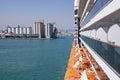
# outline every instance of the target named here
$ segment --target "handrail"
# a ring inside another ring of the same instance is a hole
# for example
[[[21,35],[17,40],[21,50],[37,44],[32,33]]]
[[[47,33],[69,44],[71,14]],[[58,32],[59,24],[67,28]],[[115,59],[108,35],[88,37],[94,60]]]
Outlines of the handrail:
[[[118,45],[113,44],[108,42],[102,41],[98,39],[91,38],[87,36],[83,35],[80,35],[94,40],[95,40],[109,45],[115,47],[120,48],[120,46]]]
[[[97,79],[100,80],[101,80],[98,75],[91,61],[83,47],[82,43],[81,46],[82,47],[85,54],[91,65],[93,70],[95,73]]]

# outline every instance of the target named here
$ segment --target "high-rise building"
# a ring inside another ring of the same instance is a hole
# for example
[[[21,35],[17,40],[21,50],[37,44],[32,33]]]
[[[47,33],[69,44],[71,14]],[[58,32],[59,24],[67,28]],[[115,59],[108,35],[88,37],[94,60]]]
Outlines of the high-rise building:
[[[45,31],[46,38],[52,38],[53,32],[53,24],[51,23],[47,23],[47,25]]]
[[[39,38],[45,38],[45,28],[44,21],[38,21],[40,22],[35,22],[34,25],[34,34],[38,34],[39,36]]]

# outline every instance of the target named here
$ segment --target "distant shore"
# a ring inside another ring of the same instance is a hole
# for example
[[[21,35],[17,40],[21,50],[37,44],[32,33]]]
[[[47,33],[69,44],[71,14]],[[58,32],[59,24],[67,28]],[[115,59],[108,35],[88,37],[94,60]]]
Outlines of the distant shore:
[[[0,38],[0,40],[51,40],[56,39],[58,38]]]

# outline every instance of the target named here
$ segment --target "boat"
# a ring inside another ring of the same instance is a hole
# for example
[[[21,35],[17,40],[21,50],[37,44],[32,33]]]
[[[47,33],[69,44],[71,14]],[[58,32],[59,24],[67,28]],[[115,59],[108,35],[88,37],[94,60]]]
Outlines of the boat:
[[[120,36],[119,38],[120,30],[120,0],[74,0],[74,17],[75,21],[74,26],[75,30],[74,34],[74,38],[67,67],[65,75],[64,80],[120,80]]]

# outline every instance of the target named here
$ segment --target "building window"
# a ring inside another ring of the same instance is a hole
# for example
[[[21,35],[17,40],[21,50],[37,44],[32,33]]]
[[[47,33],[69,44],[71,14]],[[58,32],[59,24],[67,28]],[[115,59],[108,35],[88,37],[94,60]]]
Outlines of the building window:
[[[78,9],[74,9],[76,10],[74,12],[76,16],[78,13]]]

